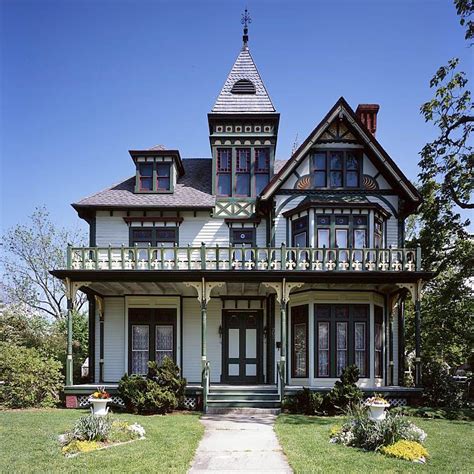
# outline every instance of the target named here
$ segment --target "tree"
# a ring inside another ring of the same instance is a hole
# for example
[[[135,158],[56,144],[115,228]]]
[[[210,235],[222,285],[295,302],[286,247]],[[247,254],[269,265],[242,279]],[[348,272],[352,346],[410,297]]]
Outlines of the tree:
[[[462,211],[474,208],[472,197],[474,189],[473,171],[474,159],[470,136],[474,122],[473,106],[465,72],[456,71],[459,59],[451,59],[446,66],[440,67],[430,82],[430,87],[435,89],[434,98],[421,106],[421,112],[426,122],[430,122],[438,128],[438,137],[424,146],[420,154],[419,187],[423,200],[415,225],[411,225],[413,244],[420,243],[423,253],[423,269],[434,272],[434,279],[427,284],[422,305],[422,344],[424,357],[444,361],[453,366],[459,365],[469,356],[472,345],[471,319],[474,308],[471,279],[474,260],[474,242],[468,231],[470,221],[462,216]],[[473,12],[472,1],[456,0],[454,4],[461,17],[461,25],[467,25],[466,39],[472,39],[472,22],[469,17]],[[412,313],[407,312],[408,333],[413,331]]]
[[[20,224],[9,230],[3,237],[1,245],[1,257],[0,261],[3,265],[5,277],[4,284],[6,294],[11,302],[24,304],[33,311],[39,311],[57,320],[64,318],[65,314],[65,284],[48,273],[53,269],[64,268],[66,263],[67,243],[78,244],[83,240],[81,235],[77,232],[72,232],[54,225],[48,212],[43,206],[35,209],[34,213],[30,216],[28,225]],[[79,292],[73,305],[75,310],[79,312],[85,301],[85,296]]]

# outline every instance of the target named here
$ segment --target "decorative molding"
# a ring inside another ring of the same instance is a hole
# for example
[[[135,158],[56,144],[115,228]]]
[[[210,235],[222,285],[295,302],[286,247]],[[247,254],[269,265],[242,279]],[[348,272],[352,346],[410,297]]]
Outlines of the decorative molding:
[[[421,301],[422,299],[422,292],[426,282],[420,279],[415,283],[400,283],[396,284],[401,288],[404,288],[408,290],[409,290],[413,303],[417,301]]]
[[[262,282],[263,286],[271,289],[275,290],[276,294],[276,299],[279,304],[284,303],[288,303],[290,297],[290,293],[293,289],[303,287],[304,283],[297,282],[293,282],[287,283],[285,279],[281,282]]]
[[[97,295],[94,295],[96,306],[99,312],[99,316],[101,320],[104,318],[104,313],[105,315],[104,308],[104,299],[101,297]]]
[[[197,299],[202,305],[203,303],[207,305],[211,298],[211,293],[214,288],[223,286],[225,282],[206,282],[203,277],[202,282],[184,282],[184,285],[188,287],[193,287],[197,292]]]
[[[67,298],[73,301],[75,299],[77,292],[81,287],[86,286],[91,284],[91,282],[89,281],[73,281],[68,277],[67,276],[65,280],[66,290],[66,294]]]

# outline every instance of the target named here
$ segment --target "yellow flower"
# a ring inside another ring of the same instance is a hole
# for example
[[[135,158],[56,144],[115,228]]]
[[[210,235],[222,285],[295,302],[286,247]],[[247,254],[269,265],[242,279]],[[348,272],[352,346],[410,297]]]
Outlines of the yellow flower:
[[[401,440],[393,444],[380,449],[380,452],[388,456],[406,460],[411,461],[423,460],[429,457],[428,451],[419,443],[415,441]]]

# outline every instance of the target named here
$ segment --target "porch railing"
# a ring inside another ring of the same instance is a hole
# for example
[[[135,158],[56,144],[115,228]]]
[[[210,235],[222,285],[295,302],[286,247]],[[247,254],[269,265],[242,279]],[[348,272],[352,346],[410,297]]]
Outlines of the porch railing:
[[[201,246],[173,247],[158,246],[138,247],[68,247],[67,258],[67,268],[81,270],[213,270],[260,271],[317,272],[370,272],[377,271],[386,272],[417,271],[421,270],[421,251],[419,247],[415,249],[403,248],[366,248],[362,249],[344,248],[326,248],[288,247],[284,245],[277,247],[233,247],[207,246],[203,243]]]

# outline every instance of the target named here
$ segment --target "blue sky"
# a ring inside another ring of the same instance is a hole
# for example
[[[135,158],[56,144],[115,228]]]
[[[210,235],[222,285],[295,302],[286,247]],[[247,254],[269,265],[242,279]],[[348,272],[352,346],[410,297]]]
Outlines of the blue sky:
[[[69,204],[134,174],[128,151],[160,144],[180,150],[183,157],[209,157],[207,115],[241,47],[240,15],[247,5],[253,20],[250,26],[250,48],[268,90],[281,116],[277,158],[287,159],[297,135],[300,143],[342,94],[355,109],[358,103],[380,103],[377,138],[411,180],[416,180],[419,150],[436,132],[419,115],[419,105],[430,98],[429,80],[438,67],[457,55],[465,72],[472,72],[472,51],[468,48],[451,0],[262,1],[81,1],[3,0],[1,4],[1,104],[0,111],[2,228],[6,228],[26,219],[37,205],[45,204],[57,222],[72,227],[80,222]]]

